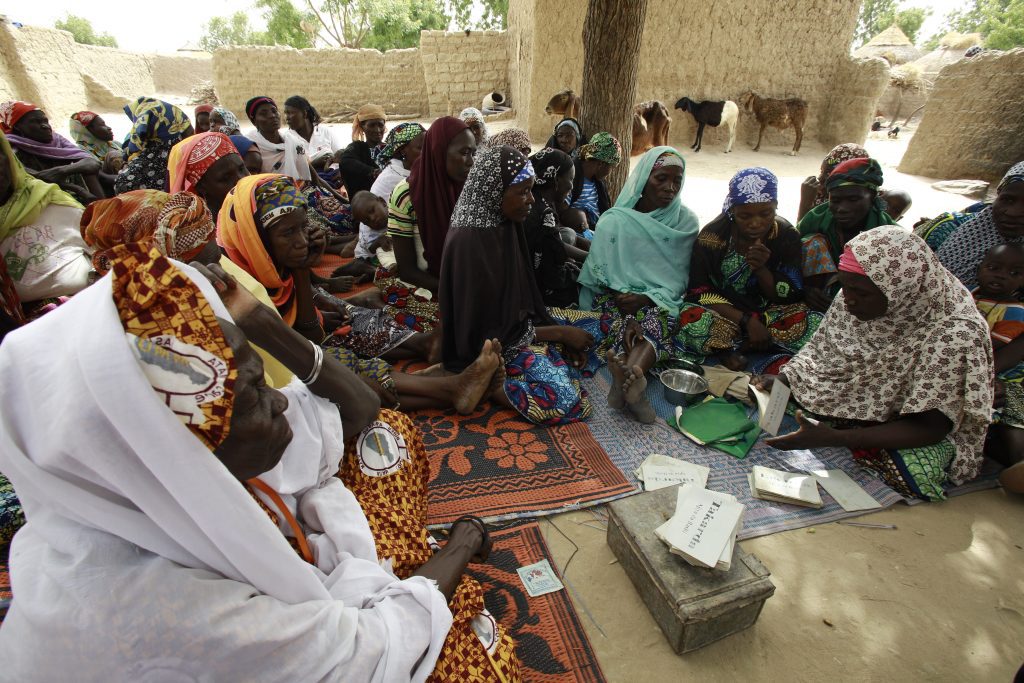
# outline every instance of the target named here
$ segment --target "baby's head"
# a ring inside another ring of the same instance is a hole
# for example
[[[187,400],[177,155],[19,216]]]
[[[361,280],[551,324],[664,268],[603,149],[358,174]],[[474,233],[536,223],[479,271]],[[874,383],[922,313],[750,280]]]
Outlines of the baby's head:
[[[109,174],[117,174],[123,166],[124,162],[121,150],[112,150],[106,154],[102,163],[102,171]]]
[[[388,203],[383,199],[365,190],[357,193],[351,200],[352,215],[355,220],[368,226],[377,232],[387,229],[388,213]]]
[[[1009,243],[992,247],[985,255],[979,267],[977,277],[980,294],[989,298],[1006,299],[1016,299],[1020,290],[1024,289],[1024,244],[1018,243]]]

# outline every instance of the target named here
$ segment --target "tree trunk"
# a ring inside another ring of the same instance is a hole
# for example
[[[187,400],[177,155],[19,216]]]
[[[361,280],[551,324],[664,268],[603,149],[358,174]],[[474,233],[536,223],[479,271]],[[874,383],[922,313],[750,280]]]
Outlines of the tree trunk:
[[[632,121],[637,82],[641,38],[647,10],[647,0],[589,0],[583,34],[584,62],[581,124],[588,135],[603,131],[609,132],[619,140],[623,149],[623,160],[611,173],[606,181],[612,202],[616,198],[629,173],[632,132]]]
[[[924,109],[925,105],[921,105],[910,114],[904,121],[902,125],[906,126],[913,117],[923,109]]]

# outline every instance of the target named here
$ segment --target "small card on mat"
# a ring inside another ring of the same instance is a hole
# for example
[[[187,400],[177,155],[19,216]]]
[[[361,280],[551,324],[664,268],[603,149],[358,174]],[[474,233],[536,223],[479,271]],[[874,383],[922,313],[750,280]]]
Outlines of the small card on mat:
[[[517,571],[530,597],[536,597],[561,590],[563,585],[546,559],[533,564],[518,568]]]

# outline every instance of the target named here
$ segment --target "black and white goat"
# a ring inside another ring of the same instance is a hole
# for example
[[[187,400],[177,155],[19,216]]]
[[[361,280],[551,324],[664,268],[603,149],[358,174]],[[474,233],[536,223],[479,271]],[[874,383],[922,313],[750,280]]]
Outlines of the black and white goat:
[[[708,101],[696,102],[684,96],[676,102],[674,108],[692,114],[698,125],[695,143],[690,147],[696,152],[701,151],[703,133],[706,125],[714,127],[723,125],[727,128],[728,137],[725,152],[730,153],[735,139],[738,114],[738,107],[734,101]]]

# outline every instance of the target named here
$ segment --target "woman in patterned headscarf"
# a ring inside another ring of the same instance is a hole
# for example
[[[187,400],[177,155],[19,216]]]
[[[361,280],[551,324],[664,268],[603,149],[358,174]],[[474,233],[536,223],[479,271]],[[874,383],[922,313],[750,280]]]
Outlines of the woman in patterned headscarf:
[[[137,189],[166,190],[168,156],[172,147],[179,141],[193,134],[193,128],[188,118],[182,110],[168,103],[151,98],[139,98],[135,103],[125,106],[124,110],[134,124],[123,150],[126,156],[126,163],[119,173],[115,182],[115,189],[118,194]]]
[[[455,407],[461,413],[472,412],[481,400],[497,366],[497,356],[487,347],[465,373],[444,377],[430,377],[392,373],[385,359],[427,358],[433,350],[433,336],[398,326],[384,311],[359,307],[336,298],[311,282],[309,264],[316,256],[317,245],[310,242],[306,228],[306,203],[301,193],[287,176],[264,174],[243,178],[226,198],[218,218],[218,241],[229,258],[264,286],[285,322],[361,375],[372,380],[383,401],[410,409]]]
[[[937,254],[945,267],[970,289],[977,286],[977,270],[986,252],[998,244],[1024,241],[1024,160],[1010,167],[998,185],[996,197],[992,204],[977,203],[958,213],[946,213],[915,228],[915,233],[922,237]]]
[[[506,380],[492,391],[490,399],[514,409],[531,422],[548,425],[566,424],[587,418],[593,409],[580,383],[580,371],[593,371],[597,366],[596,358],[589,353],[599,328],[597,316],[584,316],[572,311],[547,310],[537,287],[521,226],[534,200],[532,190],[535,173],[527,158],[509,147],[488,147],[479,153],[455,209],[442,263],[439,297],[444,318],[442,351],[444,367],[455,373],[469,366],[475,354],[474,349],[492,339],[501,348]]]
[[[490,143],[490,137],[484,116],[479,109],[472,107],[467,107],[460,112],[459,119],[465,123],[474,136],[478,148],[487,147]]]
[[[222,107],[214,107],[210,115],[210,130],[213,132],[219,132],[229,136],[236,135],[240,135],[240,125],[236,116],[230,111]]]
[[[857,234],[881,225],[896,224],[877,193],[883,182],[882,169],[876,160],[869,158],[856,158],[841,163],[831,172],[825,185],[830,201],[815,207],[800,220],[797,226],[802,238],[803,260],[802,272],[807,284],[805,293],[808,304],[816,310],[825,312],[836,292],[834,281],[839,257],[848,241]]]
[[[867,159],[870,155],[862,146],[852,143],[845,143],[836,146],[826,155],[822,162],[819,176],[810,176],[801,184],[801,197],[797,215],[798,221],[812,209],[817,206],[828,202],[827,180],[830,174],[839,164],[852,159]],[[903,216],[912,204],[912,200],[909,194],[902,190],[879,188],[878,195],[886,204],[887,212],[897,221]]]
[[[537,285],[547,306],[572,307],[578,302],[579,289],[576,282],[581,265],[588,254],[576,246],[576,232],[570,228],[560,228],[558,209],[564,205],[571,190],[574,173],[574,165],[570,156],[558,149],[544,148],[529,158],[537,176],[533,187],[534,203],[524,224],[524,232]],[[569,243],[562,238],[566,232],[569,236]]]
[[[622,149],[618,140],[609,133],[600,132],[592,136],[589,142],[578,149],[578,157],[575,162],[575,172],[573,188],[570,198],[570,208],[583,212],[585,220],[583,235],[589,239],[594,237],[587,232],[592,231],[601,215],[610,207],[610,199],[604,180],[615,166],[619,164],[622,158]]]
[[[509,146],[528,157],[530,157],[532,144],[529,135],[526,131],[519,128],[507,128],[494,135],[491,139],[490,144],[494,146]]]
[[[594,241],[579,277],[581,309],[601,311],[603,326],[610,331],[599,349],[605,355],[613,375],[613,386],[607,400],[613,408],[626,409],[639,421],[651,424],[657,417],[645,396],[646,374],[656,363],[665,361],[670,357],[680,311],[687,288],[690,258],[699,226],[695,214],[682,203],[680,196],[685,176],[685,162],[679,152],[671,147],[658,146],[645,153],[627,180],[614,206],[602,215]]]
[[[881,226],[854,237],[845,247],[839,265],[842,294],[831,307],[818,334],[782,369],[779,379],[790,385],[794,401],[811,413],[823,417],[821,424],[798,415],[799,431],[767,441],[772,446],[787,450],[834,446],[850,448],[859,462],[878,471],[888,484],[905,495],[934,500],[944,498],[943,485],[948,481],[958,485],[977,477],[981,467],[984,442],[992,411],[993,358],[987,325],[966,288],[956,280],[920,238],[897,226]]]
[[[428,466],[421,436],[407,416],[385,409],[357,378],[295,333],[215,267],[202,273],[135,245],[120,246],[112,273],[71,301],[63,315],[44,318],[9,335],[0,348],[0,467],[11,479],[30,514],[15,540],[11,574],[18,603],[5,619],[6,673],[17,678],[103,680],[207,676],[217,679],[271,680],[283,669],[298,680],[395,680],[518,681],[514,643],[485,611],[483,590],[465,571],[469,562],[485,562],[491,548],[486,526],[471,515],[456,521],[445,548],[433,547],[425,525]],[[272,349],[301,380],[279,391],[263,385],[260,363],[245,342],[251,341]],[[103,629],[82,629],[84,616],[100,625]],[[128,618],[123,600],[139,596]],[[112,589],[96,590],[98,576]],[[119,644],[131,640],[130,654]]]
[[[740,350],[766,350],[774,346],[794,354],[810,339],[820,323],[822,314],[809,311],[803,301],[802,258],[800,236],[791,223],[776,214],[778,203],[778,178],[766,168],[743,169],[731,179],[723,213],[701,230],[692,254],[687,298],[692,304],[684,306],[680,313],[680,330],[675,338],[684,351],[700,356],[725,351],[723,363],[732,370],[746,370],[746,358],[738,354]]]

